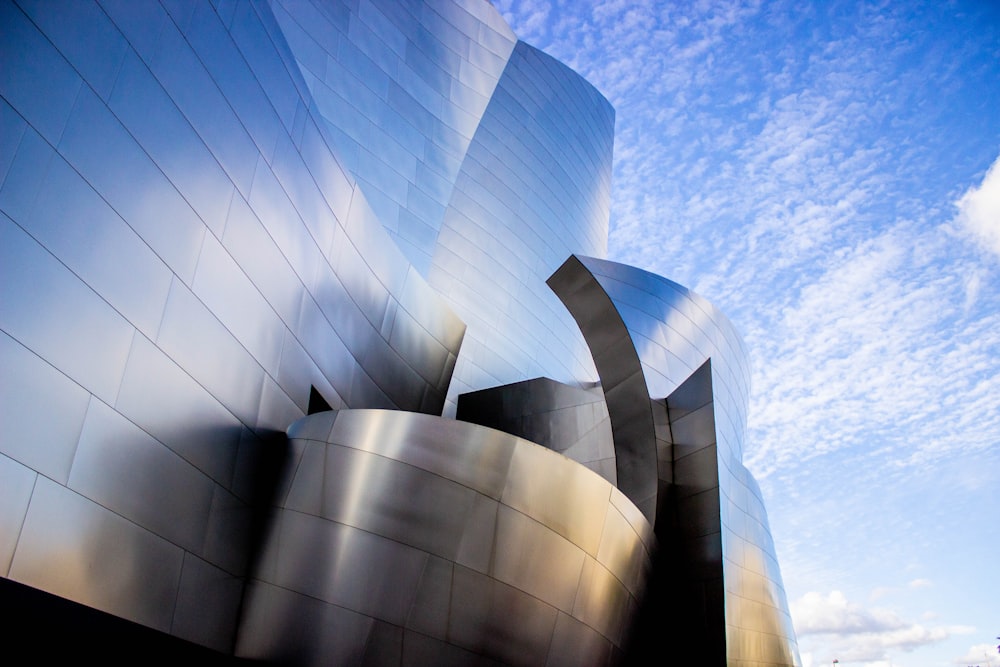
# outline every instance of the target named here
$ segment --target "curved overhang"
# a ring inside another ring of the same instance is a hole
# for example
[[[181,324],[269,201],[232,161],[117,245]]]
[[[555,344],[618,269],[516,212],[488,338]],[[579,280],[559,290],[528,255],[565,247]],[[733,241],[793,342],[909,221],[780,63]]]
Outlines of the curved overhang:
[[[615,450],[618,488],[636,504],[651,523],[655,522],[658,483],[656,420],[648,392],[640,358],[626,326],[612,300],[593,274],[592,274],[574,254],[546,282],[561,300],[577,322],[592,353],[607,404]]]

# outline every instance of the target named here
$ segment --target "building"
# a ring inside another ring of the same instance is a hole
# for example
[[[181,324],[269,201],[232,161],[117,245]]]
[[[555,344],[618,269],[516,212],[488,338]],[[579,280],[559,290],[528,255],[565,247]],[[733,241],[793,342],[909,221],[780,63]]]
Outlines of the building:
[[[638,662],[649,648],[680,663],[793,666],[799,660],[759,488],[741,462],[750,381],[745,348],[728,320],[704,299],[662,278],[606,260],[614,111],[600,93],[569,68],[518,40],[492,6],[480,0],[300,0],[180,2],[0,2],[0,330],[0,564],[5,602],[69,615],[56,639],[85,617],[112,641],[121,628],[180,652],[190,642],[219,657],[301,664],[595,664]]]

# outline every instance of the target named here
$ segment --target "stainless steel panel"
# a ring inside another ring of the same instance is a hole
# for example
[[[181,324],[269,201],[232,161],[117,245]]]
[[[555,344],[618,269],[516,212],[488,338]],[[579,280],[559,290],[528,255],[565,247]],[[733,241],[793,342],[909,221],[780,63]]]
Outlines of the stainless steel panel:
[[[217,235],[221,235],[234,185],[166,92],[134,52],[129,52],[125,57],[108,104],[114,114],[198,214],[203,222]]]
[[[350,397],[352,375],[358,371],[357,361],[342,340],[340,331],[331,331],[330,323],[308,292],[303,290],[301,300],[301,312],[293,333],[304,352],[326,378],[343,401],[349,401]],[[337,320],[341,331],[345,328],[344,320]]]
[[[637,352],[614,305],[596,279],[579,259],[571,256],[547,282],[576,319],[594,355],[594,360],[601,378],[609,415],[615,447],[618,486],[644,513],[648,520],[655,518],[656,500],[656,444],[652,409]]]
[[[285,392],[301,410],[308,411],[311,388],[314,387],[332,408],[337,409],[343,406],[341,397],[292,333],[286,329],[283,338],[281,360],[276,380]]]
[[[89,406],[67,485],[73,490],[162,537],[191,551],[201,552],[210,511],[214,484],[209,478],[100,401],[94,400]]]
[[[616,577],[592,558],[587,556],[580,577],[580,589],[571,611],[573,616],[599,632],[617,645],[621,644],[623,638],[621,634],[627,626],[629,610],[629,592]]]
[[[170,270],[85,181],[59,156],[53,159],[39,191],[33,213],[20,224],[44,246],[128,320],[148,337],[155,337],[166,301],[171,277]],[[87,224],[77,224],[78,220],[85,220]],[[112,262],[107,257],[121,258]]]
[[[670,420],[670,425],[676,457],[681,458],[696,451],[707,444],[716,441],[716,435],[714,405],[710,403],[678,418]]]
[[[256,425],[264,374],[258,362],[235,340],[232,335],[194,295],[178,280],[173,281],[156,344],[187,371],[228,409],[244,423],[252,427]]]
[[[367,338],[361,362],[366,373],[384,394],[392,400],[392,404],[401,406],[415,411],[420,409],[420,402],[413,399],[422,396],[427,386],[426,381],[406,363],[404,358],[391,348],[387,342],[379,337],[372,335]]]
[[[477,493],[473,500],[473,504],[469,512],[459,548],[455,559],[456,563],[485,574],[489,573],[496,546],[495,541],[499,503],[491,498]]]
[[[611,664],[613,644],[594,629],[564,613],[560,612],[557,618],[548,657],[545,663],[546,667],[604,667]]]
[[[453,580],[449,640],[460,646],[511,665],[535,665],[544,663],[556,620],[557,610],[534,597],[503,583],[457,565]]]
[[[118,391],[134,328],[67,269],[4,216],[0,216],[0,328],[91,392],[111,403]]]
[[[0,365],[4,370],[4,378],[0,383],[0,451],[15,460],[61,483],[67,480],[88,404],[91,398],[90,394],[57,370],[7,335],[0,333]]]
[[[185,552],[171,629],[171,634],[225,653],[230,653],[234,642],[243,590],[243,580],[217,568],[189,553]]]
[[[567,459],[528,442],[474,425],[397,411],[347,410],[304,417],[290,429],[293,446],[300,442],[304,452],[295,466],[289,493],[272,528],[256,577],[381,620],[409,627],[493,659],[521,664],[542,664],[548,655],[557,605],[571,614],[576,606],[590,614],[580,595],[597,607],[607,586],[579,589],[585,553],[544,523],[572,527],[596,511],[599,531],[610,506],[611,485]],[[484,493],[500,485],[491,474],[477,475],[466,457],[463,485],[446,479],[457,464],[452,452],[511,457],[511,449],[530,451],[521,467],[507,465],[501,475],[512,478],[531,465],[551,471],[548,479],[573,479],[567,469],[594,482],[584,486],[604,501],[591,508],[592,501],[564,502],[559,493],[525,493],[525,515]],[[617,510],[613,510],[625,528],[621,534],[641,560],[646,560],[642,542]],[[620,639],[626,616],[600,616],[606,632]],[[387,633],[385,649],[393,656],[397,633]],[[302,438],[322,438],[328,431],[331,445]],[[456,655],[431,643],[426,650]],[[425,450],[437,450],[437,457],[428,457]]]
[[[164,22],[169,19],[161,6],[156,5],[130,2],[126,0],[99,0],[100,7],[111,19],[126,38],[132,48],[136,50],[147,64],[151,62]]]
[[[533,518],[564,537],[591,555],[596,557],[605,520],[601,511],[608,505],[611,489],[605,481],[581,467],[551,464],[549,460],[562,455],[539,448],[521,447],[515,450],[507,482],[501,501],[508,506],[526,513],[530,512]],[[571,513],[564,510],[568,505],[576,510]]]
[[[286,325],[290,327],[296,322],[303,288],[303,284],[245,200],[237,194],[233,196],[222,242],[228,252]]]
[[[390,346],[399,353],[424,380],[436,386],[441,382],[442,370],[447,364],[450,351],[444,345],[430,337],[425,329],[403,309],[398,309],[395,314],[390,332],[386,337]]]
[[[241,425],[239,420],[144,336],[138,335],[134,338],[116,404],[115,409],[202,472],[224,486],[231,486],[241,439]],[[183,420],[178,420],[177,415],[185,415]]]
[[[333,213],[342,225],[348,218],[353,186],[344,168],[331,151],[317,126],[322,121],[311,116],[306,122],[300,147],[303,160],[316,181]],[[328,247],[325,254],[329,255]]]
[[[25,132],[27,125],[23,118],[5,101],[0,98],[0,186],[2,186],[7,176],[9,167],[13,161],[17,148]]]
[[[292,423],[303,416],[306,412],[297,406],[292,400],[272,378],[265,374],[260,407],[258,414],[257,428],[279,432],[283,431]]]
[[[382,537],[324,519],[290,512],[283,515],[281,540],[287,545],[278,555],[276,584],[398,625],[403,625],[407,613],[414,600],[420,576],[427,559],[427,554]]]
[[[184,35],[254,141],[262,155],[269,159],[273,154],[276,139],[281,129],[280,121],[266,97],[259,81],[251,73],[244,59],[233,49],[222,18],[212,7],[196,3],[191,23],[184,31]],[[244,197],[248,194],[244,189]]]
[[[91,501],[43,477],[39,477],[10,569],[11,579],[163,631],[169,631],[180,578],[183,551],[178,547]]]
[[[157,42],[156,53],[150,64],[151,71],[218,161],[222,168],[244,195],[250,191],[250,182],[254,175],[254,162],[258,155],[257,148],[187,41],[171,21],[165,21]]]
[[[546,525],[501,504],[498,512],[496,546],[492,574],[498,579],[533,595],[553,606],[567,612],[572,612],[581,570],[586,556],[584,551],[556,533]]]
[[[66,128],[58,145],[59,151],[68,161],[179,277],[188,282],[192,279],[206,227],[190,206],[94,93],[85,87],[81,90]]]
[[[375,621],[370,633],[368,643],[362,660],[360,664],[364,667],[396,667],[401,664],[403,647],[403,638],[404,632],[403,628],[379,621]]]
[[[339,484],[322,483],[322,506],[320,516],[377,534],[451,560],[455,560],[476,492],[471,489],[414,467],[358,450],[330,445],[325,448],[324,479],[339,479]],[[307,462],[304,458],[299,471]]]
[[[305,441],[301,443],[301,454],[297,459],[292,480],[286,494],[281,502],[282,506],[295,511],[316,516],[322,516],[323,500],[326,472],[325,462],[327,454],[326,443]],[[322,413],[324,417],[329,414],[337,413]],[[326,424],[325,419],[320,422]]]
[[[247,575],[247,565],[253,545],[251,541],[253,534],[254,509],[246,500],[242,499],[218,485],[214,485],[209,516],[207,522],[203,549],[198,555],[231,574],[242,577]]]
[[[240,657],[265,659],[283,664],[307,665],[359,665],[374,621],[370,618],[326,603],[320,600],[262,582],[253,582],[248,588],[246,595],[245,612],[236,644],[235,654]],[[338,632],[329,632],[330,628],[338,628]]]
[[[640,596],[644,584],[645,566],[649,558],[648,553],[636,532],[617,509],[610,503],[606,509],[599,549],[596,555],[597,561],[619,579],[626,588],[636,597]]]
[[[445,641],[447,637],[454,564],[450,561],[432,556],[428,559],[420,580],[415,598],[406,621],[407,628]]]
[[[8,577],[9,569],[20,534],[37,476],[34,471],[5,456],[0,455],[0,576]]]
[[[19,142],[4,146],[13,151],[8,155],[4,155],[4,159],[9,165],[9,170],[0,193],[0,209],[13,220],[21,224],[27,224],[32,215],[39,190],[55,153],[52,148],[31,126],[27,125],[21,119],[22,129]],[[5,108],[11,108],[5,104]]]
[[[678,526],[681,533],[692,537],[714,532],[718,532],[720,523],[720,504],[718,488],[710,488],[692,495],[678,498],[677,502]]]
[[[304,285],[311,286],[324,259],[313,239],[309,236],[299,215],[266,162],[258,158],[248,201],[255,214]]]
[[[295,66],[284,48],[278,49],[274,42],[261,23],[262,18],[270,18],[273,22],[273,15],[266,9],[259,12],[251,6],[238,4],[229,27],[231,36],[237,47],[246,59],[257,80],[269,82],[265,90],[285,128],[289,130],[292,126],[298,94],[294,80],[289,77],[290,73],[295,71]]]
[[[377,411],[353,410],[340,413],[330,436],[330,442],[392,457],[465,485],[498,500],[504,488],[516,442],[507,436],[488,429],[421,415],[400,413],[391,420],[384,419],[385,413]],[[405,447],[400,447],[400,433],[405,433]]]
[[[106,98],[109,94],[127,45],[122,36],[95,3],[73,3],[58,12],[46,11],[46,2],[32,0],[18,3],[21,8],[73,66],[102,97]]]
[[[681,496],[685,496],[700,492],[705,489],[718,486],[717,457],[716,446],[712,444],[674,461],[675,482]]]
[[[291,425],[287,430],[287,436],[293,440],[314,440],[323,443],[330,442],[330,434],[334,423],[340,413],[335,410],[310,415],[310,419],[302,419]]]
[[[483,655],[428,636],[407,630],[404,634],[403,654],[400,665],[404,667],[424,667],[428,665],[433,665],[437,667],[500,667],[503,663],[490,659]]]
[[[51,145],[58,142],[82,82],[79,76],[14,3],[4,3],[0,10],[0,57],[5,64],[0,79],[0,93]]]
[[[292,139],[286,135],[278,135],[274,157],[270,162],[271,168],[315,243],[322,251],[330,246],[337,221],[307,169]]]

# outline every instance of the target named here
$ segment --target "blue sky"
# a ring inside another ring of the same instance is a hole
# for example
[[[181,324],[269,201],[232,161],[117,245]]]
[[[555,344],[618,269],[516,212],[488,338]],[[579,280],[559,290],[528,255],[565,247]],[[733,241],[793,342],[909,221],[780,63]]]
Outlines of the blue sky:
[[[617,111],[610,256],[690,286],[727,312],[750,346],[754,369],[747,462],[762,484],[805,667],[827,664],[910,667],[1000,664],[995,638],[1000,632],[1000,4],[994,0],[946,2],[609,2],[498,0],[496,4],[519,37],[569,64],[599,88]]]

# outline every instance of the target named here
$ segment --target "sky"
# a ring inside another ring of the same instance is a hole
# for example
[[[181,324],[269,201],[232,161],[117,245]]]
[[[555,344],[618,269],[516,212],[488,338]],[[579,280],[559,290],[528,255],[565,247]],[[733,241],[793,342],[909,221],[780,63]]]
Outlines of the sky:
[[[617,109],[609,258],[643,268],[689,286],[725,311],[750,347],[753,367],[749,431],[744,461],[762,485],[804,667],[833,664],[872,667],[1000,666],[1000,402],[1000,0],[912,2],[698,1],[672,2],[495,0],[516,35],[574,68],[596,86]]]

